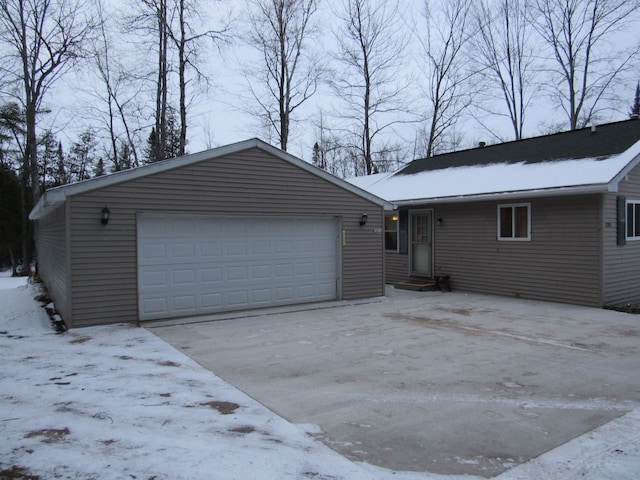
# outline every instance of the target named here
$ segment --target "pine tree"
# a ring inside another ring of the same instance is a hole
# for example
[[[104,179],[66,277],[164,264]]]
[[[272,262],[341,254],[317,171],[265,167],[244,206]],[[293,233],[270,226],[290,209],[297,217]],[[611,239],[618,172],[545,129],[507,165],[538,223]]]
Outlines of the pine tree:
[[[39,148],[38,157],[38,169],[41,185],[43,191],[61,184],[56,182],[56,171],[58,167],[58,156],[59,142],[51,130],[46,130],[40,138],[38,144]]]
[[[149,164],[161,160],[157,155],[156,142],[156,136],[157,138],[155,127],[152,127],[150,134],[147,140],[147,143],[144,150],[144,158],[143,160],[145,164]]]
[[[0,218],[4,219],[0,223],[0,267],[7,265],[12,265],[14,277],[17,273],[18,256],[20,255],[22,242],[21,223],[21,181],[17,174],[7,165],[0,163]]]
[[[103,158],[100,157],[97,161],[94,167],[93,171],[93,175],[94,177],[98,177],[106,175],[105,167],[104,166],[104,162]]]
[[[157,154],[158,150],[156,129],[153,126],[147,141],[147,144],[144,153],[144,163],[148,164],[162,160],[176,157],[180,155],[181,147],[180,138],[181,132],[175,109],[169,107],[166,120],[166,133],[165,144],[162,149],[161,159]]]
[[[321,163],[320,154],[320,147],[318,143],[319,142],[316,142],[313,147],[312,161],[314,165],[320,168],[324,168],[319,164]]]
[[[72,145],[69,156],[69,171],[72,181],[81,181],[90,178],[90,173],[94,164],[95,160],[94,154],[97,143],[95,132],[90,127],[81,134],[79,140]]]
[[[65,163],[65,158],[63,152],[62,143],[59,141],[58,146],[56,153],[56,166],[53,175],[53,186],[64,185],[71,182],[67,170],[67,166]]]
[[[636,119],[640,118],[640,82],[638,82],[637,85],[636,89],[634,102],[631,109],[630,114],[630,118],[632,119]]]

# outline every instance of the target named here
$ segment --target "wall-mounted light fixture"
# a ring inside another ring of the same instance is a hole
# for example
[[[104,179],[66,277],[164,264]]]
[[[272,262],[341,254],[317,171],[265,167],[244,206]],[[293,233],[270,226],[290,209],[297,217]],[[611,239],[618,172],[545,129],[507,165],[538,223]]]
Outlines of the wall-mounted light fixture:
[[[101,211],[101,221],[102,225],[107,225],[109,221],[110,214],[110,210],[109,210],[106,205]]]
[[[443,223],[443,218],[441,217],[436,220],[436,221],[438,225],[442,225]]]
[[[366,213],[362,213],[361,218],[359,223],[361,227],[362,226],[366,225],[366,224],[368,220],[368,216]]]

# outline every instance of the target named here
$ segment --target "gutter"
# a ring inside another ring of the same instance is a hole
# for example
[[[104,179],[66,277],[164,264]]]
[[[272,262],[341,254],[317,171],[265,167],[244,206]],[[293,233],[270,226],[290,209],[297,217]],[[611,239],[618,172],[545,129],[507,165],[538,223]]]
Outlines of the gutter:
[[[558,196],[564,196],[574,194],[579,195],[588,194],[603,193],[617,191],[617,185],[605,184],[586,185],[574,187],[563,187],[559,188],[504,192],[497,193],[475,194],[464,195],[445,197],[428,197],[419,199],[397,200],[392,200],[393,204],[397,206],[407,206],[422,205],[426,203],[460,203],[472,201],[507,200],[527,198],[534,198]]]

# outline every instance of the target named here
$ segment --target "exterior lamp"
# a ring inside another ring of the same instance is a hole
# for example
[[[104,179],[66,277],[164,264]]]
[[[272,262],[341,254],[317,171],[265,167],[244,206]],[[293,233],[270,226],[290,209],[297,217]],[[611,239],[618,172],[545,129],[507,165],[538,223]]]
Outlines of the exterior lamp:
[[[365,213],[364,212],[361,216],[360,223],[359,221],[360,226],[362,226],[366,225],[368,219],[368,215]]]
[[[101,211],[101,221],[102,225],[107,225],[109,221],[110,211],[107,207],[106,205]]]

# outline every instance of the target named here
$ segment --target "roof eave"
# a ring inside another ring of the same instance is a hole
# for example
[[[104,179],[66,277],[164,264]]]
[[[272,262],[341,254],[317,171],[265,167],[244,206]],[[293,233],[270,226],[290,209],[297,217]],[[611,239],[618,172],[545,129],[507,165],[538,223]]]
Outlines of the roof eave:
[[[437,203],[441,204],[450,203],[459,203],[475,201],[506,200],[514,200],[528,198],[536,198],[556,196],[592,194],[612,191],[609,183],[605,184],[599,184],[552,188],[501,192],[496,192],[445,197],[427,197],[419,199],[397,200],[391,200],[396,206],[408,206]]]
[[[610,183],[611,187],[611,191],[618,191],[618,185],[620,181],[624,180],[629,173],[640,163],[640,154],[634,157],[630,162],[626,164],[624,168],[612,179]]]

